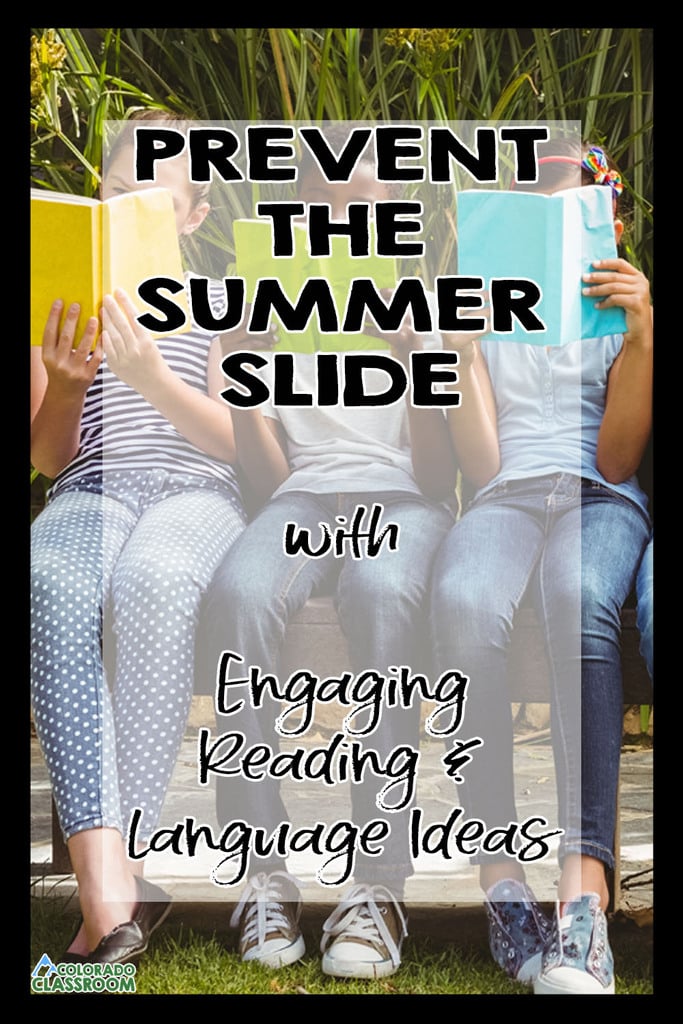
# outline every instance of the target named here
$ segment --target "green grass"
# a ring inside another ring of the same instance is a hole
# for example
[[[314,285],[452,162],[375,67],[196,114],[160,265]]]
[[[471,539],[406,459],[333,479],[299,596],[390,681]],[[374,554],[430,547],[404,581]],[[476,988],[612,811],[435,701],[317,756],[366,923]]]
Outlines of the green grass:
[[[320,936],[320,915],[304,915],[303,928],[308,952],[302,961],[277,971],[242,963],[235,950],[236,933],[227,930],[218,934],[188,926],[182,922],[182,909],[176,909],[139,962],[136,978],[137,994],[154,995],[529,995],[529,990],[507,979],[491,960],[487,951],[483,920],[453,912],[451,916],[439,910],[442,926],[436,935],[433,918],[424,935],[416,925],[403,946],[403,961],[399,973],[379,981],[339,980],[323,975],[317,950]],[[617,993],[647,996],[653,992],[649,933],[629,920],[613,924],[611,934],[617,968]],[[55,893],[36,893],[31,899],[31,967],[45,951],[55,960],[71,939],[76,917],[76,906]]]

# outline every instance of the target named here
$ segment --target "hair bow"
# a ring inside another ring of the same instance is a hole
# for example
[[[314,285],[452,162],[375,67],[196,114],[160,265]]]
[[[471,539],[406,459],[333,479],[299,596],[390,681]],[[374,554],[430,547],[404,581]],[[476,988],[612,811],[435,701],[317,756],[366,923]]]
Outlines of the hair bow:
[[[596,184],[608,184],[611,188],[614,196],[617,197],[622,193],[624,187],[620,174],[616,171],[609,168],[606,156],[603,150],[599,147],[595,146],[590,148],[582,161],[582,166],[592,174]]]

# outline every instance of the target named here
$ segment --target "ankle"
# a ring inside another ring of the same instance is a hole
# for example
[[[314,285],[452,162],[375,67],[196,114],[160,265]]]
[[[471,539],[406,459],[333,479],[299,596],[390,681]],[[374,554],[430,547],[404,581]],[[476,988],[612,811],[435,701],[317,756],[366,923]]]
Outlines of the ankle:
[[[480,868],[479,883],[482,890],[487,893],[501,882],[511,882],[523,885],[525,882],[525,875],[522,869],[518,865],[507,862],[502,862],[483,866]]]
[[[609,895],[587,890],[582,892],[577,892],[565,899],[558,901],[558,913],[561,920],[571,908],[571,905],[581,900],[585,897],[596,896],[599,902],[599,906],[603,913],[607,912],[609,901]]]
[[[100,940],[117,926],[132,920],[138,907],[138,895],[135,879],[132,875],[127,878],[121,878],[116,880],[88,879],[79,882],[79,900],[83,921],[83,927],[76,938],[77,944],[72,947],[73,952],[89,952],[95,949]],[[88,949],[83,949],[84,944]]]
[[[564,913],[566,905],[572,901],[592,893],[596,894],[600,902],[600,907],[603,912],[607,910],[610,895],[607,881],[605,864],[596,858],[582,855],[570,855],[565,859],[558,887],[558,899],[560,916]]]

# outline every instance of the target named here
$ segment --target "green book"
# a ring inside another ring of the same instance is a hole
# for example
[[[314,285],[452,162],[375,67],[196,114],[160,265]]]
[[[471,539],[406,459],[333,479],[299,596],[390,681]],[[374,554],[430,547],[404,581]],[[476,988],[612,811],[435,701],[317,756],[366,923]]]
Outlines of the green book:
[[[253,219],[238,219],[233,222],[237,275],[245,279],[246,301],[252,304],[259,280],[276,278],[285,296],[294,305],[305,282],[313,278],[322,278],[328,282],[338,315],[338,322],[342,324],[351,283],[354,279],[367,278],[372,280],[377,290],[395,287],[397,282],[396,259],[374,255],[358,257],[350,256],[348,236],[332,236],[330,240],[331,255],[326,257],[310,257],[307,228],[301,224],[294,224],[294,254],[290,257],[275,257],[272,252],[272,225],[269,221]],[[304,332],[291,332],[277,323],[279,339],[275,351],[306,352],[330,352],[387,349],[388,343],[374,336],[357,333],[327,333],[320,330],[317,316],[314,311]],[[374,250],[373,223],[370,223],[370,252]]]

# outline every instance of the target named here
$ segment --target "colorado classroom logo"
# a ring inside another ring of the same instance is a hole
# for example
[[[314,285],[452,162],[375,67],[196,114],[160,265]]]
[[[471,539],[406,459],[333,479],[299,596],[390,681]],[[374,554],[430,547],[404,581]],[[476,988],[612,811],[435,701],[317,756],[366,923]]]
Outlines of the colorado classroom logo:
[[[55,964],[47,954],[43,954],[33,969],[31,976],[31,992],[40,994],[59,993],[128,993],[136,991],[136,968],[135,964],[63,963]]]

